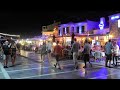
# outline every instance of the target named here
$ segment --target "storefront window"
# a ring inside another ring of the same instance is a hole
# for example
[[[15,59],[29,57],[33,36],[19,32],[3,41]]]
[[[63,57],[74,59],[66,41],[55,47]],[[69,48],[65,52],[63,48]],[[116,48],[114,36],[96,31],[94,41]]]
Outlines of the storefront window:
[[[65,34],[65,28],[63,28],[63,34]]]
[[[61,33],[59,29],[59,34],[61,37]]]
[[[77,28],[77,33],[79,33],[79,25]]]
[[[81,28],[81,32],[84,33],[85,31],[85,27],[83,25]]]
[[[71,30],[72,30],[73,33],[74,31],[74,27],[73,26]]]
[[[66,29],[67,35],[69,32],[69,27],[67,27]]]

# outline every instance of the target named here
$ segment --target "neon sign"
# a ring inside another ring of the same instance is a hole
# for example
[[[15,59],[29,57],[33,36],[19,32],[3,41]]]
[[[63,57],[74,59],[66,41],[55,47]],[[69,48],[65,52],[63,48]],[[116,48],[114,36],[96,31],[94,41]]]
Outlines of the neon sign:
[[[112,20],[120,18],[119,16],[112,16],[111,19]]]
[[[104,29],[104,25],[105,19],[104,18],[100,18],[100,22],[99,26],[100,30]]]

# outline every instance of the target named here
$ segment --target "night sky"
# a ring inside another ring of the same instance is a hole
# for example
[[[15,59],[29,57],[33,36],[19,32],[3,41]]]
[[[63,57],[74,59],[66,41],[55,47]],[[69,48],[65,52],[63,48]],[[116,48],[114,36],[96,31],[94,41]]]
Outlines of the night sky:
[[[8,11],[1,11],[0,14],[0,31],[1,33],[18,34],[22,35],[22,37],[30,37],[37,36],[41,34],[41,27],[44,25],[48,25],[53,23],[55,19],[57,21],[62,21],[62,23],[66,23],[70,21],[83,21],[87,19],[98,21],[100,17],[106,16],[116,13],[120,12],[118,11],[82,11],[76,10],[78,11],[70,10],[72,11],[68,10],[56,10],[52,11],[46,10],[29,10],[24,11],[20,10],[22,11],[6,10]]]

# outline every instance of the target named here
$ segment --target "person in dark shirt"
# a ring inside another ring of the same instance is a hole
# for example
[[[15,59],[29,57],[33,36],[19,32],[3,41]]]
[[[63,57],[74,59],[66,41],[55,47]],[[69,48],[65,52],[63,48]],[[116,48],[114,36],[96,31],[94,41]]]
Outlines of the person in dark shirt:
[[[112,52],[113,46],[111,40],[110,40],[106,43],[105,48],[105,52],[106,56],[105,65],[107,67],[112,68],[111,64],[112,58]],[[109,67],[108,65],[109,62]]]
[[[9,55],[11,54],[10,49],[11,44],[6,40],[3,44],[2,46],[5,58],[4,56],[4,68],[9,68],[7,67]]]
[[[41,62],[44,62],[45,58],[46,54],[47,56],[47,50],[46,52],[47,47],[46,49],[46,43],[44,41],[43,44],[41,47]]]
[[[90,55],[91,49],[91,45],[90,45],[88,40],[85,40],[84,50],[83,51],[84,57],[84,61],[85,65],[84,68],[88,67],[86,66],[88,65],[86,65],[88,61],[91,66],[92,68],[92,64],[90,62]]]

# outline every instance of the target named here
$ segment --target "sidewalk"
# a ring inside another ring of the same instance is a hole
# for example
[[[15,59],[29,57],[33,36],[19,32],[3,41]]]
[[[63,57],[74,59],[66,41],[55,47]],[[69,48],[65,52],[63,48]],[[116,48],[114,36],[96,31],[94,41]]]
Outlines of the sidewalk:
[[[36,52],[28,51],[21,50],[21,56],[28,58],[32,60],[40,62],[41,59],[40,54],[34,53]],[[105,64],[104,60],[102,61],[98,62],[100,61],[94,62],[91,63],[96,64],[104,66]],[[71,60],[64,60],[60,62],[68,61],[71,61],[73,64],[73,61]],[[82,61],[84,60],[80,61],[80,62],[84,62]],[[53,59],[55,58],[51,58]],[[56,60],[54,60],[54,61],[55,61]]]
[[[93,63],[93,67],[89,67],[89,65],[86,69],[82,68],[84,65],[80,60],[79,65],[80,69],[76,70],[74,69],[74,65],[73,60],[69,60],[61,62],[62,66],[64,67],[63,70],[61,70],[57,69],[50,65],[47,59],[47,57],[44,63],[41,63],[39,62],[40,58],[40,54],[37,54],[33,52],[25,51],[21,51],[22,58],[21,56],[17,56],[16,63],[17,64],[13,67],[11,67],[11,61],[9,61],[8,68],[3,68],[2,63],[3,65],[3,60],[1,65],[0,63],[0,79],[119,79],[120,77],[120,67],[116,68],[118,69],[112,68],[107,68],[102,65],[94,64]],[[30,57],[32,59],[29,59]],[[27,58],[28,56],[29,58]],[[98,63],[97,61],[96,63]]]
[[[34,53],[36,52],[28,51],[21,50],[21,52],[20,52],[22,57],[24,57],[35,61],[40,62],[41,58],[40,54]]]

